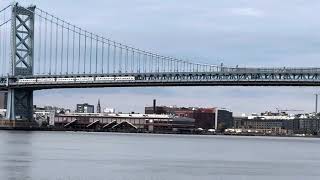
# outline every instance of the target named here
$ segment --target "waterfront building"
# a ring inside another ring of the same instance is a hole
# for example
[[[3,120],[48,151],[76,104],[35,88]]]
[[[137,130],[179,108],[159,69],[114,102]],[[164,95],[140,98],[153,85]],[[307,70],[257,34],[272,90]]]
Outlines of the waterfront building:
[[[67,128],[83,130],[88,130],[115,131],[123,131],[156,132],[168,133],[173,132],[192,132],[195,128],[195,120],[191,118],[183,117],[178,117],[171,115],[142,114],[115,114],[81,113],[74,113],[72,114],[57,114],[54,118],[54,126],[57,128]]]
[[[152,107],[145,107],[145,114],[170,114],[182,117],[186,117],[190,118],[195,119],[195,126],[196,128],[207,129],[215,129],[219,131],[222,131],[227,128],[231,128],[233,125],[233,119],[232,112],[229,111],[224,109],[214,108],[210,108],[188,107],[175,107],[159,106],[155,106],[155,105]]]
[[[260,115],[255,114],[247,117],[234,117],[234,129],[242,129],[242,131],[246,131],[250,130],[253,132],[258,130],[266,132],[277,133],[275,132],[280,132],[279,129],[283,130],[288,134],[319,134],[320,130],[320,121],[317,117],[311,116],[308,114],[302,114],[290,115],[283,113],[276,113],[268,114],[263,113]]]
[[[314,118],[307,118],[305,119],[300,119],[296,120],[298,124],[298,130],[294,131],[297,133],[302,134],[310,134],[319,135],[320,133],[320,119]]]
[[[174,107],[160,106],[154,106],[150,107],[145,107],[145,114],[174,114],[173,110],[175,109]]]
[[[85,104],[77,104],[76,111],[78,113],[94,113],[94,105],[90,105],[87,103],[83,103]]]

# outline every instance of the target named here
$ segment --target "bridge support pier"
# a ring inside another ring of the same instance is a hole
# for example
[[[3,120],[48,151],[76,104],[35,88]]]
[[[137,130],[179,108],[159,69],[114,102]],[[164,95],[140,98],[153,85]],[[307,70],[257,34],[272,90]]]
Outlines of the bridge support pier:
[[[10,120],[16,120],[31,121],[33,118],[33,92],[32,90],[18,89],[10,89],[8,90],[7,107],[7,119]]]
[[[7,119],[1,122],[0,126],[17,127],[30,127],[33,122],[33,89],[14,88],[10,88],[11,78],[14,79],[19,76],[33,76],[34,52],[34,30],[35,6],[25,8],[16,4],[12,6],[11,23],[11,67],[8,82],[7,113]]]

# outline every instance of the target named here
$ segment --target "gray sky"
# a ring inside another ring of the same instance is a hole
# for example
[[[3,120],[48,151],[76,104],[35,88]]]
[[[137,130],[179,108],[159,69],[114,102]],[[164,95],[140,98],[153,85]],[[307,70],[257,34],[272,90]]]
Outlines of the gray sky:
[[[196,62],[202,62],[216,64],[223,62],[226,66],[281,66],[319,66],[320,48],[320,25],[318,18],[320,11],[320,1],[314,0],[226,0],[222,1],[202,0],[197,1],[191,0],[102,0],[79,0],[75,1],[59,0],[27,0],[19,2],[25,5],[34,4],[40,8],[88,30],[124,43],[165,55],[191,59]],[[76,103],[87,102],[96,104],[99,97],[103,107],[114,107],[121,112],[133,111],[142,112],[145,105],[151,105],[153,97],[158,99],[159,104],[167,105],[216,107],[224,107],[232,110],[237,114],[273,110],[277,107],[310,111],[314,110],[314,94],[318,88],[274,87],[184,87],[159,88],[120,88],[51,90],[39,91],[35,93],[35,104],[42,105],[55,105],[68,107],[74,109]],[[1,8],[12,1],[0,0]]]

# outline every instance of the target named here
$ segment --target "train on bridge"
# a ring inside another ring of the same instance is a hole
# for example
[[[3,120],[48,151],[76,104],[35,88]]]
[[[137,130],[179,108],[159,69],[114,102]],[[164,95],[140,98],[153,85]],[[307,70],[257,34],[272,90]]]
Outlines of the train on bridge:
[[[50,83],[59,82],[63,83],[72,82],[103,82],[122,81],[134,81],[137,79],[133,76],[117,76],[115,77],[60,77],[54,78],[50,77],[46,78],[41,77],[37,78],[18,78],[17,81],[18,84],[23,84],[42,83]]]

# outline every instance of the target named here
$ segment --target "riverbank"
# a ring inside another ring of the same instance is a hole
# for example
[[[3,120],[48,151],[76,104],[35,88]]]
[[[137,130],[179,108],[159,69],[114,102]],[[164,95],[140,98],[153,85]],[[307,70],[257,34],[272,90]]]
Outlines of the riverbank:
[[[98,130],[94,130],[82,129],[84,130],[78,129],[63,128],[47,127],[0,127],[0,132],[1,130],[10,131],[44,131],[42,132],[49,131],[64,132],[68,131],[79,132],[99,132],[104,133],[102,132],[109,133],[118,133],[139,134],[173,134],[196,135],[209,135],[216,136],[214,135],[225,136],[246,136],[267,137],[302,137],[315,138],[319,138],[320,136],[316,135],[303,135],[299,134],[287,135],[283,135],[265,134],[261,134],[247,133],[239,134],[219,133],[202,133],[196,132],[198,133],[192,132],[150,132],[134,131],[136,132],[130,131],[112,131]]]

